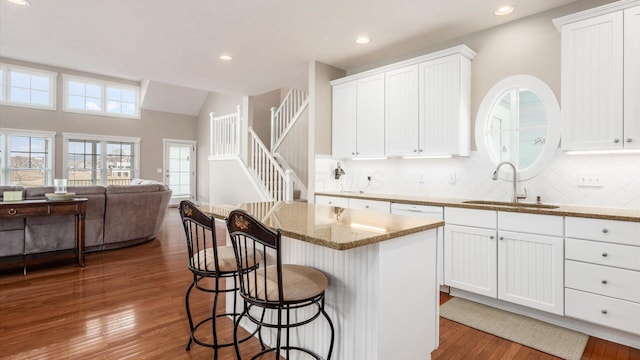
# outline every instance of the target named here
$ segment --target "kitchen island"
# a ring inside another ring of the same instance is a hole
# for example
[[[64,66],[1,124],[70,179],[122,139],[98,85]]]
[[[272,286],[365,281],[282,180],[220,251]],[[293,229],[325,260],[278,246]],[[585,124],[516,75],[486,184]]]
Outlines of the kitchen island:
[[[232,210],[238,208],[244,209],[273,229],[282,229],[282,248],[283,262],[311,266],[323,271],[330,281],[326,293],[326,308],[336,327],[336,340],[333,359],[429,359],[432,351],[438,346],[439,294],[436,277],[437,247],[436,235],[443,222],[438,220],[421,219],[296,202],[289,203],[277,202],[205,207],[201,209],[221,220]],[[328,348],[329,334],[327,322],[315,321],[291,333],[293,342],[325,355]],[[276,337],[262,334],[266,343],[272,345]],[[233,301],[228,297],[228,308]]]

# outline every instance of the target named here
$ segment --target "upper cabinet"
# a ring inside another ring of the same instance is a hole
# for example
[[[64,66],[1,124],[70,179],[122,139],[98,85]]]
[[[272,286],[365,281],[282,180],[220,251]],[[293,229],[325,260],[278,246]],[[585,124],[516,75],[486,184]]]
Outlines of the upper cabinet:
[[[608,5],[553,20],[562,33],[562,146],[563,150],[607,150],[640,148],[640,118],[639,101],[640,73],[637,65],[640,60],[640,30],[639,1],[622,0]]]
[[[467,47],[462,45],[333,81],[333,158],[430,156],[453,155],[469,156],[470,130],[470,62],[476,54]]]
[[[384,155],[384,74],[379,74],[333,86],[333,104],[332,115],[333,119],[332,144],[332,150],[334,158],[378,157]]]

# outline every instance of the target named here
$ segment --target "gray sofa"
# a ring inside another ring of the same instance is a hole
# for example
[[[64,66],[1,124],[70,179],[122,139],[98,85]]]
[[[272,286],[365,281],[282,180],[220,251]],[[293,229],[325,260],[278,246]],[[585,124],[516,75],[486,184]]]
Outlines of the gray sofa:
[[[67,191],[75,193],[79,197],[88,198],[85,221],[85,251],[90,252],[125,247],[154,239],[160,230],[171,195],[171,191],[164,184],[151,181],[135,180],[129,185],[121,185],[68,187]],[[74,248],[75,220],[73,216],[56,216],[52,217],[35,217],[26,219],[0,219],[0,257],[27,254],[33,254]],[[3,191],[23,191],[23,199],[28,200],[46,199],[44,193],[54,193],[54,187],[30,187],[0,186],[0,201],[3,201]]]

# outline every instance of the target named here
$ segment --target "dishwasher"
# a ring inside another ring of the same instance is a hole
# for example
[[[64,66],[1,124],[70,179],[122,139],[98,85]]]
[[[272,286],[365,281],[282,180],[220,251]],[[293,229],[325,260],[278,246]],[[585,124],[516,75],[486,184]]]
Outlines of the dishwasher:
[[[391,213],[400,215],[438,220],[443,220],[443,207],[437,206],[420,205],[397,203],[391,203]],[[445,228],[441,227],[437,229],[437,281],[440,286],[444,286],[443,277],[444,266],[443,259],[444,261],[443,251],[444,245],[443,241],[444,229]]]

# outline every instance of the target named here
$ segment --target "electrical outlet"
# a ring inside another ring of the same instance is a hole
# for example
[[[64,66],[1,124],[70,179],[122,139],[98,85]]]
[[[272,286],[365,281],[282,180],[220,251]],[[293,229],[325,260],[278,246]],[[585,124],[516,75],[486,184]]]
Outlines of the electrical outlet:
[[[578,173],[577,180],[577,186],[586,187],[603,187],[600,176],[594,173]]]
[[[456,184],[457,180],[457,173],[455,172],[451,172],[449,178],[449,184]]]

